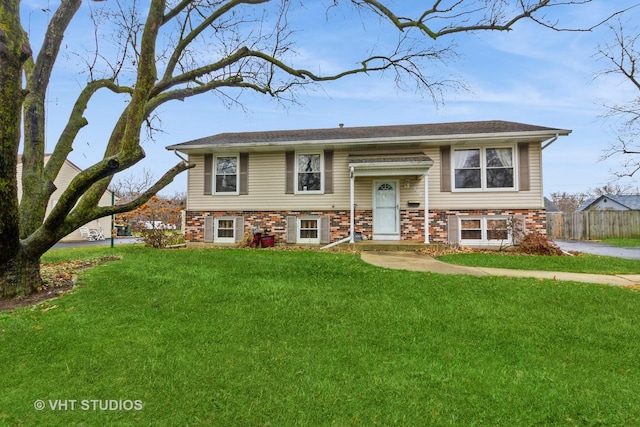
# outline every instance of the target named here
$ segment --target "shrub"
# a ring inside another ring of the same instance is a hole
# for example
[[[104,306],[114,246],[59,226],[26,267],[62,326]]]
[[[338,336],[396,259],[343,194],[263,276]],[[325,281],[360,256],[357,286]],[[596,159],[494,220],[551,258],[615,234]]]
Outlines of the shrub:
[[[520,243],[516,248],[516,252],[524,254],[559,256],[564,255],[563,251],[554,243],[546,238],[546,236],[536,231],[525,234]]]
[[[165,230],[159,229],[146,229],[141,231],[142,239],[146,246],[157,248],[164,248],[171,245],[179,244],[184,243],[184,238],[181,232],[169,232]]]

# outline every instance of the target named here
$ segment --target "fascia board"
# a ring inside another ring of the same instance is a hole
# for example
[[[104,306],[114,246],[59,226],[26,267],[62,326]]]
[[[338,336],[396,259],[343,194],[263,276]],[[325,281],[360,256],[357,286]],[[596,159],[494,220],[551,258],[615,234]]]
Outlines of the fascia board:
[[[386,162],[382,163],[378,162],[364,163],[349,163],[349,169],[353,170],[354,176],[373,176],[396,175],[426,175],[433,165],[434,161],[424,161],[422,162]]]
[[[427,174],[430,168],[403,168],[399,169],[383,168],[376,168],[374,169],[354,169],[354,177],[375,176],[422,176]]]
[[[410,168],[419,168],[427,170],[433,165],[433,161],[428,162],[390,162],[354,163],[349,163],[349,167],[352,167],[357,170],[360,169],[387,169]]]
[[[327,147],[348,145],[361,146],[381,144],[389,145],[399,145],[411,143],[437,143],[434,145],[444,145],[453,143],[457,141],[464,141],[468,142],[513,139],[511,140],[534,139],[545,139],[560,135],[567,136],[572,130],[553,129],[552,130],[521,132],[490,133],[480,134],[431,135],[424,136],[396,137],[357,138],[325,140],[300,140],[277,142],[258,142],[242,143],[185,145],[179,144],[167,146],[166,150],[177,150],[184,153],[192,152],[196,150],[216,150],[261,149],[267,151],[275,151],[282,148],[302,146],[308,147],[315,145]]]

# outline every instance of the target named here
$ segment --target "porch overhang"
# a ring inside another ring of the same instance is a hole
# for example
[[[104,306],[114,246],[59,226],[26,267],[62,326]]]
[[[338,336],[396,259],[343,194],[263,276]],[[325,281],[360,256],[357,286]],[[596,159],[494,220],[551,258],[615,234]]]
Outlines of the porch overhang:
[[[431,158],[421,153],[414,154],[391,155],[349,156],[349,170],[352,171],[353,177],[362,176],[425,176],[434,163]]]
[[[419,176],[424,177],[424,222],[425,244],[429,244],[429,215],[428,192],[428,172],[434,163],[432,159],[423,153],[405,153],[399,154],[349,155],[350,188],[350,242],[354,244],[355,232],[355,177],[414,176]]]

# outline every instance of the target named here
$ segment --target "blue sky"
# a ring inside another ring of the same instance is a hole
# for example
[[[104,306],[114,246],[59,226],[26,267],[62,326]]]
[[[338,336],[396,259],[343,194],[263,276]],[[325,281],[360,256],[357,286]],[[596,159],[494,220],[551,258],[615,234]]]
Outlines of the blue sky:
[[[574,130],[570,136],[561,138],[545,150],[543,158],[545,195],[555,192],[579,193],[610,182],[619,160],[598,162],[602,153],[616,137],[615,128],[601,118],[605,111],[603,104],[611,105],[628,101],[640,94],[626,80],[615,76],[593,78],[605,64],[594,58],[597,45],[611,40],[611,33],[604,27],[591,32],[557,32],[529,23],[517,25],[513,32],[464,34],[449,38],[458,44],[459,57],[433,72],[438,76],[462,79],[468,87],[468,91],[446,91],[442,105],[435,105],[429,97],[410,88],[401,92],[395,87],[392,76],[363,75],[325,84],[315,90],[299,94],[298,100],[301,104],[284,108],[266,96],[246,93],[241,99],[247,111],[237,108],[227,109],[216,96],[206,95],[166,105],[160,109],[162,132],[143,145],[148,157],[126,175],[139,174],[144,167],[158,178],[178,160],[165,146],[222,132],[333,127],[343,122],[346,126],[358,126],[486,120],[506,120]],[[357,63],[365,44],[385,45],[386,41],[398,37],[375,21],[362,23],[356,15],[334,13],[334,20],[328,29],[323,15],[318,18],[317,11],[308,9],[296,13],[292,22],[301,29],[296,35],[298,60],[315,70],[331,71]],[[73,53],[74,43],[86,43],[87,23],[78,18],[78,29],[65,38],[68,48],[62,51],[67,64],[54,74],[48,101],[49,114],[47,130],[50,150],[86,77],[80,73],[83,64]],[[90,123],[80,134],[69,159],[80,167],[88,167],[102,156],[105,141],[126,99],[104,93],[93,101],[86,115]],[[592,25],[616,9],[638,4],[637,0],[595,0],[591,5],[562,9],[561,21],[564,26],[583,27]],[[58,3],[52,0],[30,0],[23,6],[33,38],[37,40],[38,24],[45,22]],[[186,172],[161,193],[186,192]],[[640,23],[640,6],[626,16]],[[98,4],[84,5],[79,18],[91,7],[102,7]],[[638,187],[637,180],[621,181]],[[403,6],[425,3],[416,0]]]

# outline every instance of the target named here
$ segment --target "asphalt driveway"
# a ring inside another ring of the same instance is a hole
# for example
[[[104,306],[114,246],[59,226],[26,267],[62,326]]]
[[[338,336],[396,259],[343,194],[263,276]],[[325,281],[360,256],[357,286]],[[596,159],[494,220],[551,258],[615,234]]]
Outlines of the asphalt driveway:
[[[615,257],[633,259],[640,259],[640,247],[616,247],[605,243],[590,241],[568,240],[558,240],[554,239],[553,241],[563,250],[573,252],[583,252],[598,255]]]
[[[57,249],[75,247],[100,246],[110,245],[112,239],[108,238],[107,239],[98,241],[88,241],[84,240],[80,241],[63,242],[59,242],[54,245],[52,249]],[[119,237],[114,239],[114,246],[118,246],[124,244],[140,243],[142,240],[135,237]]]

